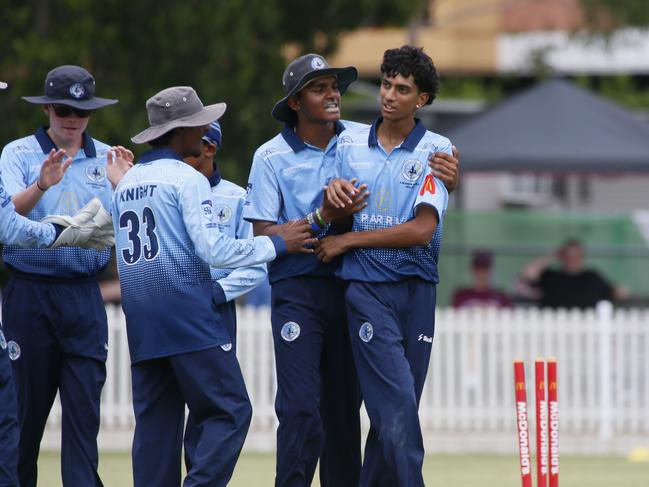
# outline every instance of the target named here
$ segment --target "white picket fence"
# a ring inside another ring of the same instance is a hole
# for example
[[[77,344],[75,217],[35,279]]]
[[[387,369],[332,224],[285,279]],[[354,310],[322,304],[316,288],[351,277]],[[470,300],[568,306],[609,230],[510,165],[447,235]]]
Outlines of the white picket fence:
[[[438,310],[431,363],[420,407],[420,414],[427,451],[448,452],[510,452],[516,449],[512,362],[516,358],[525,359],[530,417],[534,420],[533,393],[533,362],[536,357],[557,357],[559,377],[560,441],[562,451],[580,453],[626,453],[636,447],[649,447],[649,310],[613,310],[607,302],[595,311],[553,311],[530,308],[507,310]],[[270,451],[274,450],[276,421],[274,411],[275,374],[269,311],[239,308],[238,354],[254,410],[253,419],[246,446],[249,450]],[[110,348],[107,366],[108,376],[102,398],[100,444],[103,449],[125,449],[130,447],[134,421],[131,404],[130,367],[123,314],[120,307],[108,306]],[[57,402],[50,417],[44,447],[57,448],[59,440],[60,407]],[[364,426],[367,430],[367,419],[364,415]]]

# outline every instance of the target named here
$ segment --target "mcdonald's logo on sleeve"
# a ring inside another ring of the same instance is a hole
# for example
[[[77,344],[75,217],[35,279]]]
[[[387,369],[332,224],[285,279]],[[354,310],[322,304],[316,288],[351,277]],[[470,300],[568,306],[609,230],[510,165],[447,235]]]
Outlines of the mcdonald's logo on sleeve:
[[[423,196],[425,192],[427,192],[433,195],[435,194],[436,190],[435,184],[433,178],[434,177],[430,174],[428,175],[427,175],[419,193],[420,196]]]

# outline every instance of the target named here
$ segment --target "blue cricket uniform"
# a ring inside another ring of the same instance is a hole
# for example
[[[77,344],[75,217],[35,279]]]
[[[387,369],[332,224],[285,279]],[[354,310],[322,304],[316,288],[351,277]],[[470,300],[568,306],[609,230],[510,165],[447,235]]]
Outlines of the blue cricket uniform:
[[[180,465],[185,404],[194,417],[200,434],[196,444],[195,461],[183,483],[185,487],[201,485],[222,486],[229,481],[248,429],[252,412],[236,355],[224,346],[232,342],[227,327],[219,318],[216,305],[212,299],[213,289],[210,267],[227,268],[255,265],[270,261],[287,249],[280,237],[234,240],[219,231],[219,224],[208,181],[171,150],[159,148],[146,152],[118,184],[111,204],[116,238],[116,253],[132,366],[133,399],[136,424],[133,448],[134,486],[180,486]]]
[[[212,299],[217,309],[219,322],[226,326],[231,342],[221,346],[226,351],[232,350],[236,354],[236,312],[235,299],[240,296],[250,291],[267,278],[267,273],[265,263],[232,269],[210,267],[212,283]],[[253,238],[252,224],[243,219],[243,211],[246,190],[222,178],[216,167],[214,173],[208,179],[211,187],[214,217],[220,231],[229,237],[237,239],[248,239]],[[189,414],[187,421],[184,438],[185,461],[188,472],[195,463],[195,455],[196,443],[200,435],[193,414]]]
[[[19,477],[21,487],[35,487],[39,447],[47,418],[58,389],[62,404],[62,479],[65,486],[102,486],[97,472],[98,458],[96,438],[99,428],[100,395],[105,379],[105,363],[107,351],[107,326],[105,310],[95,277],[108,263],[111,249],[97,250],[66,247],[54,249],[26,249],[7,245],[3,250],[4,261],[12,273],[6,288],[3,309],[6,339],[16,344],[12,364],[18,392],[18,413],[20,426]],[[27,216],[35,221],[49,214],[72,215],[96,196],[107,209],[112,192],[105,170],[107,145],[93,139],[87,132],[83,134],[83,144],[60,183],[50,188]],[[41,166],[52,148],[56,148],[45,129],[41,128],[35,134],[9,143],[0,155],[0,169],[7,194],[21,192],[37,180]]]
[[[0,452],[0,487],[18,486],[17,472],[19,432],[16,393],[12,377],[7,341],[4,335],[2,326],[0,323]],[[55,234],[54,225],[34,222],[17,214],[11,199],[5,190],[0,176],[0,243],[25,247],[48,247],[54,240]],[[10,344],[10,351],[14,356],[17,351],[15,342]]]
[[[310,485],[319,457],[321,486],[328,487],[357,486],[361,459],[360,455],[359,394],[347,332],[342,283],[335,275],[342,259],[324,264],[311,254],[296,254],[278,259],[269,265],[269,278],[271,285],[271,316],[278,385],[275,407],[279,423],[277,434],[277,464],[275,485],[279,487]],[[336,123],[336,134],[324,150],[303,142],[288,125],[275,137],[258,148],[253,159],[243,217],[250,221],[265,221],[281,224],[304,217],[308,213],[321,206],[323,195],[322,187],[335,176],[335,157],[338,134],[347,126],[361,126],[352,122]],[[333,229],[329,228],[316,236],[321,237],[331,233]]]
[[[371,189],[367,207],[354,215],[352,231],[360,232],[392,227],[414,219],[419,205],[430,205],[438,214],[438,223],[432,240],[426,245],[403,248],[359,248],[346,253],[339,274],[348,284],[345,296],[349,328],[356,367],[363,397],[371,423],[359,486],[423,486],[422,470],[424,451],[418,416],[418,407],[429,362],[434,332],[436,285],[438,281],[437,263],[441,240],[443,216],[448,204],[448,193],[444,185],[430,174],[427,161],[429,153],[440,151],[451,153],[451,145],[448,139],[428,131],[419,120],[404,141],[388,154],[381,146],[376,132],[380,119],[371,126],[343,132],[339,137],[336,164],[338,175],[346,179],[357,178]]]

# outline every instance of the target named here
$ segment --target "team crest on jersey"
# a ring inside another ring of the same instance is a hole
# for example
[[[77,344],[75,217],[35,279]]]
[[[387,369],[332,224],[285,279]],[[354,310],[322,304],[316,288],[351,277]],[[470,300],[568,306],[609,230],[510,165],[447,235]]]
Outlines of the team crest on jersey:
[[[371,341],[373,337],[373,326],[372,324],[368,322],[364,322],[361,326],[359,330],[359,337],[363,342],[367,343]]]
[[[14,361],[20,358],[21,352],[20,346],[15,341],[11,340],[11,341],[7,342],[7,349],[10,360]]]
[[[4,350],[7,348],[7,344],[6,339],[2,330],[0,330],[0,349]]]
[[[325,63],[323,59],[319,57],[314,57],[311,61],[311,67],[316,70],[322,69],[325,68]]]
[[[201,208],[203,216],[210,221],[212,220],[213,212],[213,204],[211,200],[206,200],[202,202],[201,203]]]
[[[409,159],[402,164],[401,171],[402,176],[407,182],[412,183],[416,182],[420,178],[423,171],[423,164],[417,159]]]
[[[296,322],[290,321],[285,323],[282,327],[281,331],[281,335],[284,340],[288,342],[292,342],[298,338],[300,334],[300,326]]]
[[[104,166],[96,164],[86,167],[86,175],[88,179],[94,183],[103,183],[106,178],[106,171]]]
[[[219,224],[224,224],[228,223],[231,219],[232,215],[232,211],[230,207],[226,205],[218,205],[215,209],[215,213],[217,220]]]
[[[84,86],[80,83],[75,83],[70,86],[69,91],[70,94],[73,98],[78,99],[82,98],[85,94],[85,90]]]
[[[220,346],[220,347],[223,351],[228,352],[232,350],[232,343],[227,343]]]

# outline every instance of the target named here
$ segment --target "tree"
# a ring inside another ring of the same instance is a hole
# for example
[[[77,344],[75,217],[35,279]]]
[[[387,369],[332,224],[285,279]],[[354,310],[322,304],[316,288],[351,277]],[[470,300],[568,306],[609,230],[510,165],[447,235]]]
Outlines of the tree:
[[[633,27],[647,27],[649,24],[649,11],[646,0],[581,0],[582,7],[585,13],[586,20],[591,28],[596,31],[605,32],[609,32],[622,26]]]
[[[145,100],[161,89],[175,85],[190,85],[196,88],[205,104],[227,101],[228,109],[223,119],[224,147],[219,159],[225,176],[245,184],[254,149],[281,127],[269,115],[274,102],[283,96],[280,81],[286,62],[281,52],[289,45],[296,54],[313,51],[331,53],[340,33],[362,25],[405,24],[411,13],[421,11],[423,0],[403,0],[396,2],[385,0],[220,0],[150,1],[105,0],[98,2],[87,0],[0,0],[5,19],[0,34],[0,79],[10,82],[10,91],[0,96],[4,123],[0,127],[0,140],[7,141],[32,132],[45,119],[35,107],[20,100],[20,96],[41,94],[46,71],[60,64],[79,64],[89,69],[96,77],[99,96],[120,99],[120,104],[100,110],[92,116],[91,129],[94,136],[109,143],[130,145],[130,137],[147,126]],[[138,153],[147,147],[136,147]]]

